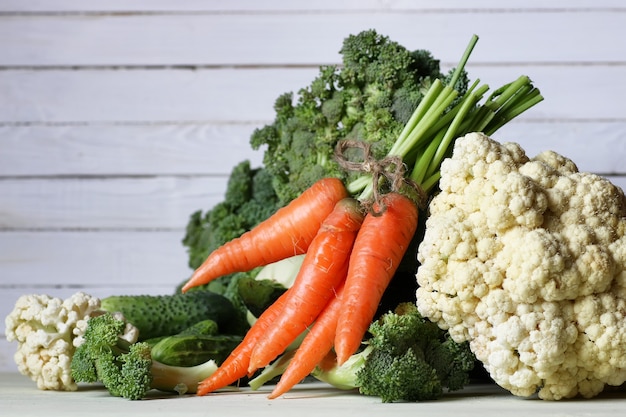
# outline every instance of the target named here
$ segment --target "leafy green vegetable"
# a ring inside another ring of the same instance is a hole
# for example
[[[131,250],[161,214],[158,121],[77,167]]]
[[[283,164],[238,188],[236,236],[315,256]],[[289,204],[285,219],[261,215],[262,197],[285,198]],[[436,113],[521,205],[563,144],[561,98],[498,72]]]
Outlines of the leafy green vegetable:
[[[305,255],[297,255],[272,263],[261,268],[254,278],[246,277],[240,278],[237,282],[239,296],[251,316],[249,319],[250,325],[260,316],[262,312],[281,296],[287,289],[291,287],[298,274]]]

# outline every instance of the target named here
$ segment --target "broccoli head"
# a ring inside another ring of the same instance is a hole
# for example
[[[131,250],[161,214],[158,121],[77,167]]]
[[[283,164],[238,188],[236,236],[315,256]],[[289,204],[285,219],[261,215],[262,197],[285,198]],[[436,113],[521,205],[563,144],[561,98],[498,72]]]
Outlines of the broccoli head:
[[[278,196],[280,204],[288,203],[322,177],[338,177],[349,182],[354,173],[346,173],[334,159],[335,145],[342,139],[355,139],[371,143],[374,157],[381,158],[386,154],[406,123],[433,79],[442,77],[438,62],[426,51],[410,51],[372,29],[346,37],[339,52],[342,56],[342,65],[321,66],[317,77],[307,86],[299,90],[297,94],[287,93],[280,95],[274,103],[275,122],[253,131],[250,142],[254,149],[264,148],[264,166],[273,177],[273,186]]]
[[[357,382],[360,392],[365,395],[376,396],[380,397],[383,402],[404,401],[422,401],[436,399],[442,395],[442,384],[438,377],[436,370],[425,361],[422,353],[411,348],[397,356],[388,351],[373,349],[357,374]]]
[[[358,388],[361,393],[366,395],[377,396],[384,402],[405,401],[421,401],[437,399],[443,395],[444,390],[452,391],[460,389],[469,382],[470,372],[474,367],[475,359],[467,343],[458,344],[449,337],[448,333],[420,315],[414,303],[400,303],[395,310],[384,314],[370,325],[369,338],[364,342],[365,348],[351,357],[343,364],[324,368],[318,367],[311,373],[315,377],[341,389]]]
[[[198,334],[214,326],[207,321],[199,322],[179,333],[163,337],[154,342],[130,340],[123,337],[129,323],[117,313],[104,312],[89,319],[82,340],[71,359],[71,375],[75,382],[95,383],[100,382],[111,395],[132,400],[138,400],[144,398],[150,390],[154,389],[165,392],[195,393],[199,383],[214,373],[218,366],[218,362],[240,342],[241,338],[228,335],[212,335]]]
[[[142,342],[131,343],[121,337],[126,326],[126,322],[117,318],[111,313],[105,313],[98,316],[90,318],[83,337],[83,342],[77,348],[72,358],[71,369],[73,379],[77,382],[86,382],[91,383],[100,381],[112,395],[134,400],[141,399],[151,389],[152,379],[151,369],[152,365],[150,344]]]

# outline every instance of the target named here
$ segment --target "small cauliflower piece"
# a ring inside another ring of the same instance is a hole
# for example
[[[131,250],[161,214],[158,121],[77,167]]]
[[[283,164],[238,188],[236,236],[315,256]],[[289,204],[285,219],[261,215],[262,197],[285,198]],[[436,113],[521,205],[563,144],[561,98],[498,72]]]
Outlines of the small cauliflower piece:
[[[40,390],[57,390],[74,391],[78,388],[71,375],[71,362],[75,347],[75,342],[82,336],[89,316],[100,308],[100,299],[81,292],[79,292],[64,300],[42,294],[30,294],[19,297],[12,311],[5,319],[6,337],[8,342],[17,341],[19,345],[14,356],[19,372],[31,378]]]
[[[441,165],[440,192],[432,200],[424,238],[418,249],[417,304],[419,312],[448,330],[455,342],[469,341],[471,349],[497,383],[516,395],[529,396],[537,393],[541,399],[554,400],[579,396],[590,398],[601,392],[606,385],[620,385],[626,381],[626,200],[622,190],[606,179],[593,174],[580,172],[572,161],[550,150],[530,159],[518,144],[498,142],[480,133],[472,133],[456,140],[452,156]]]

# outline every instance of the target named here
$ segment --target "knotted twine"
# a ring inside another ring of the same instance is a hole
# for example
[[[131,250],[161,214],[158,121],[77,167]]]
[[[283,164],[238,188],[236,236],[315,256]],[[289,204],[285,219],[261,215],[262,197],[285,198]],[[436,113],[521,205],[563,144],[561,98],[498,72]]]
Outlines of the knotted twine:
[[[412,194],[414,194],[413,199],[420,208],[424,206],[428,197],[426,193],[419,184],[409,178],[405,178],[406,167],[400,156],[387,156],[381,159],[377,159],[372,155],[370,143],[354,140],[343,140],[338,142],[335,148],[335,158],[340,166],[347,171],[368,173],[372,175],[373,198],[369,201],[363,201],[361,202],[371,214],[377,216],[381,215],[386,211],[387,207],[382,197],[386,193],[381,190],[381,180],[388,182],[389,192],[400,192],[402,189],[407,190],[407,185]],[[363,156],[363,160],[355,162],[346,158],[345,153],[349,149],[361,149]]]

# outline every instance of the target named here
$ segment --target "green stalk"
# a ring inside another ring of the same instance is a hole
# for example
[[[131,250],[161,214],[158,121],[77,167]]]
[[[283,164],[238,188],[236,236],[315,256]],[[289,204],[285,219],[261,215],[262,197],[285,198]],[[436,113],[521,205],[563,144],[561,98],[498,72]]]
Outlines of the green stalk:
[[[459,127],[464,119],[470,113],[477,103],[488,90],[489,86],[485,85],[481,86],[477,91],[473,91],[479,81],[477,79],[476,81],[466,96],[464,100],[460,103],[460,107],[459,111],[446,131],[442,141],[438,147],[436,152],[431,161],[426,175],[430,176],[438,170],[442,160],[447,153],[450,143],[459,136]]]
[[[485,130],[485,134],[490,135],[514,118],[545,99],[540,94],[539,90],[533,88],[523,99],[519,101],[515,107],[508,109],[506,113],[501,115],[495,123],[489,125]]]
[[[420,103],[414,113],[418,113],[420,117],[416,117],[415,123],[411,125],[410,133],[403,135],[402,133],[392,147],[388,154],[391,155],[405,157],[407,153],[423,139],[425,133],[432,125],[436,123],[449,105],[456,97],[458,93],[454,88],[464,69],[475,46],[478,41],[478,35],[473,35],[460,60],[448,84],[443,89],[439,88],[442,84],[438,79],[432,84],[427,93],[428,100],[426,104],[422,107],[423,99]],[[434,104],[431,104],[433,94],[437,96]],[[428,107],[426,113],[423,107]]]
[[[418,184],[422,184],[427,173],[430,162],[437,151],[443,139],[446,132],[444,129],[441,129],[433,138],[429,144],[426,148],[417,159],[414,167],[409,177]]]
[[[438,118],[452,102],[456,97],[458,93],[446,86],[441,91],[437,88],[436,96],[434,102],[425,108],[426,110],[418,121],[410,131],[403,137],[398,138],[388,153],[391,156],[399,156],[403,157],[414,147],[418,145],[425,136],[425,132],[438,120]],[[427,95],[431,93],[430,88]]]
[[[437,171],[431,176],[422,182],[421,185],[424,192],[429,193],[439,180],[441,176],[440,171]]]
[[[443,88],[443,85],[439,79],[436,79],[431,85],[426,94],[420,102],[407,123],[404,127],[398,138],[388,153],[394,155],[399,155],[397,147],[404,142],[416,125],[424,116],[424,115],[433,104]]]

